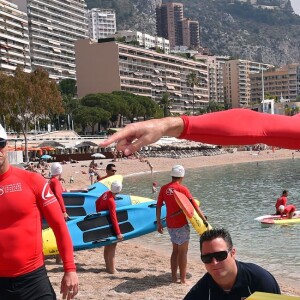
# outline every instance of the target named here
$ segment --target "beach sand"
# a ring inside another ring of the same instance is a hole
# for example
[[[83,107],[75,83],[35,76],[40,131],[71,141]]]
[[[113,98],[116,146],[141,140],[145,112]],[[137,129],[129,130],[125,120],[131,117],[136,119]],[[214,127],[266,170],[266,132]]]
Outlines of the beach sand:
[[[193,285],[202,277],[206,270],[200,260],[188,260],[188,279],[191,286],[171,283],[169,259],[171,251],[171,246],[163,252],[154,250],[153,247],[141,246],[135,239],[119,243],[117,248],[116,265],[119,273],[112,275],[106,273],[103,255],[103,248],[75,252],[75,260],[77,265],[80,284],[80,291],[76,298],[81,300],[92,299],[182,299]],[[155,172],[164,171],[169,171],[174,164],[181,164],[186,168],[196,168],[246,162],[252,162],[256,163],[260,161],[284,159],[300,159],[300,151],[282,150],[256,152],[242,151],[214,156],[205,156],[190,158],[175,159],[167,158],[149,158]],[[89,182],[87,171],[90,160],[71,164],[63,165],[63,177],[65,181],[64,186],[68,189],[76,189],[88,186]],[[148,164],[138,160],[125,159],[115,162],[119,174],[125,176],[123,183],[126,184],[126,175],[139,174],[150,171]],[[60,285],[63,270],[61,265],[57,265],[54,258],[46,258],[46,264],[50,279],[54,286],[57,295],[59,295]],[[276,278],[280,285],[283,294],[300,296],[300,287],[290,287],[283,278]],[[103,164],[99,171],[102,177],[105,173],[105,166],[112,160],[103,159],[95,161]],[[74,183],[69,183],[70,176],[74,177]]]

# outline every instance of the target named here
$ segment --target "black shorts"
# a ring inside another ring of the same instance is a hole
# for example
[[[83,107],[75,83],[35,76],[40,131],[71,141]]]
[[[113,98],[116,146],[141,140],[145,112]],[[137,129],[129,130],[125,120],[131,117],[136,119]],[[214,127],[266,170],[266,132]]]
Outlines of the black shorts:
[[[27,274],[16,277],[0,277],[0,299],[3,300],[57,300],[56,295],[54,290],[50,282],[44,265],[36,270]]]

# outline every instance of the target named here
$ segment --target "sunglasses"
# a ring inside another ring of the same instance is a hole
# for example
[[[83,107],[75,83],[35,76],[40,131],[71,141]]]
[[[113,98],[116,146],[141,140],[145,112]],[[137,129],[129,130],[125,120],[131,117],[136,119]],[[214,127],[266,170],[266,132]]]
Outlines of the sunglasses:
[[[228,253],[232,250],[230,249],[228,249],[228,250],[216,252],[203,255],[201,255],[201,259],[203,263],[208,264],[212,262],[213,258],[215,258],[215,260],[219,262],[224,260],[228,257]]]
[[[0,143],[0,149],[2,149],[7,145],[7,141],[5,140],[1,140]]]
[[[117,172],[117,170],[109,170],[112,172]]]

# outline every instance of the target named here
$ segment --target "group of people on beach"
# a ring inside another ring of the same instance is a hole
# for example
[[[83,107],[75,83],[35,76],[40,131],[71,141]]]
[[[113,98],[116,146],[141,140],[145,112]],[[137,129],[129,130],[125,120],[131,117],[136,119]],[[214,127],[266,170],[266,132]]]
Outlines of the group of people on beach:
[[[0,126],[0,267],[0,299],[7,300],[57,299],[46,272],[42,248],[42,227],[41,220],[43,215],[51,227],[55,235],[60,255],[63,262],[64,273],[61,283],[62,299],[74,299],[79,289],[79,283],[74,258],[72,242],[58,200],[50,188],[48,181],[39,174],[19,169],[10,165],[8,160],[7,135],[4,129]],[[246,145],[260,143],[291,149],[300,149],[300,119],[298,115],[293,117],[263,114],[243,109],[234,109],[227,111],[214,113],[198,116],[186,116],[157,119],[131,124],[107,139],[100,146],[105,147],[113,143],[117,143],[117,149],[127,155],[134,153],[144,146],[155,142],[163,136],[170,136],[219,145]],[[268,292],[280,295],[280,289],[275,279],[269,272],[254,264],[240,262],[236,260],[236,250],[233,245],[228,231],[224,229],[214,229],[205,232],[200,238],[200,247],[201,259],[208,271],[184,298],[187,299],[230,299],[245,299],[256,291]],[[167,215],[171,239],[174,245],[171,260],[171,269],[175,279],[175,268],[180,267],[180,279],[184,284],[185,264],[187,247],[182,245],[187,242],[188,231],[185,224],[177,229],[172,228],[172,213]],[[166,194],[162,194],[158,203],[167,202]],[[160,193],[171,191],[166,188],[162,188]],[[171,185],[182,186],[172,180]],[[177,173],[176,178],[184,178]],[[177,168],[178,173],[184,170]]]

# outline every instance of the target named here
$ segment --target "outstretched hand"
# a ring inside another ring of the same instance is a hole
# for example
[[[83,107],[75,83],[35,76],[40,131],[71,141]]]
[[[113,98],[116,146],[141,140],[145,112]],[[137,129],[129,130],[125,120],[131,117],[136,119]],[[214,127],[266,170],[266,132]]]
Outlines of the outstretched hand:
[[[175,137],[178,137],[181,133],[183,129],[183,122],[181,118],[177,117],[167,117],[169,118],[156,119],[135,123],[130,124],[120,131],[116,133],[100,144],[101,147],[106,147],[111,144],[115,142],[117,143],[116,148],[121,151],[127,156],[139,150],[144,146],[155,142],[159,140],[162,136],[167,135]]]

